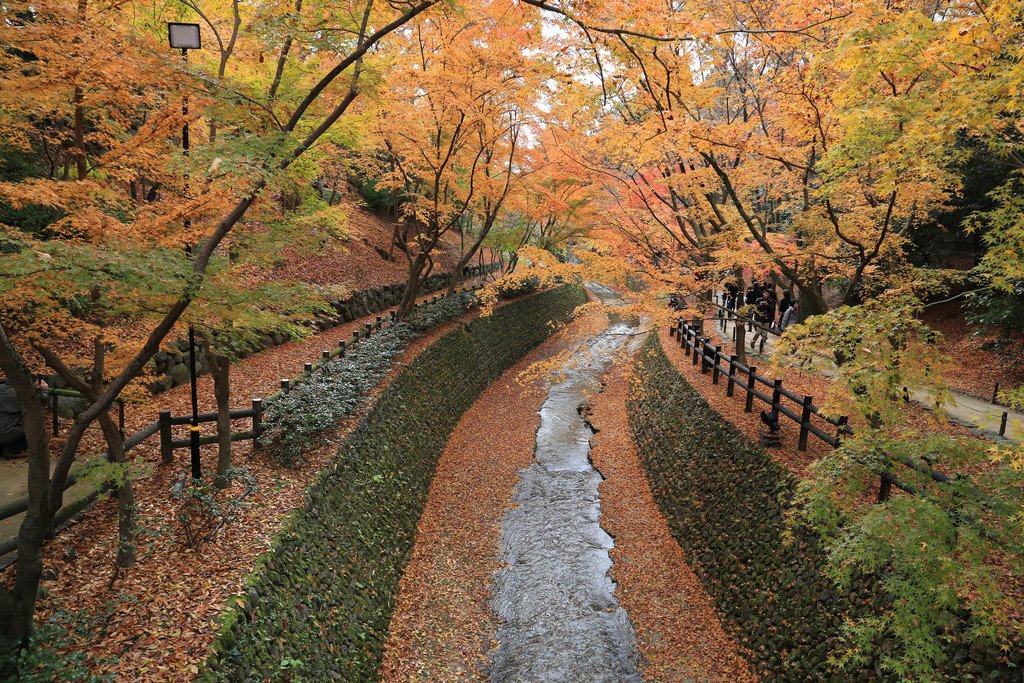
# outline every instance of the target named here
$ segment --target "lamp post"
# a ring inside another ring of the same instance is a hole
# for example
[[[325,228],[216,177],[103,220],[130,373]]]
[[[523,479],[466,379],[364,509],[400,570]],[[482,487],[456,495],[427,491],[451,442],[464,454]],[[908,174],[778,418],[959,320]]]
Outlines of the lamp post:
[[[188,333],[191,400],[190,443],[192,477],[198,479],[202,477],[200,455],[200,430],[198,418],[198,403],[195,349],[195,335],[193,327],[190,323]],[[201,49],[201,36],[199,24],[168,22],[169,45],[173,49],[180,49],[187,68],[188,49]],[[190,147],[188,115],[188,98],[186,94],[182,101],[182,111],[184,120],[182,134],[182,145],[184,156],[188,156]],[[186,168],[185,183],[185,191],[187,195],[189,178]],[[184,222],[187,231],[190,227],[190,219],[186,218]]]

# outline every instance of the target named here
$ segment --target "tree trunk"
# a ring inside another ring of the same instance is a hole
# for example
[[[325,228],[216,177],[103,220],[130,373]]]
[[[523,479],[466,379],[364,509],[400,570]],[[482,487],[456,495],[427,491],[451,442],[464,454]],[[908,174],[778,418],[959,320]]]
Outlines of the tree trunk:
[[[75,159],[77,175],[77,180],[84,180],[87,174],[87,160],[84,137],[84,112],[83,108],[84,96],[83,89],[79,86],[75,86],[74,91],[74,120],[73,129],[74,143],[76,148]]]
[[[422,275],[427,262],[423,255],[418,255],[410,263],[409,272],[403,297],[397,309],[396,315],[399,320],[404,320],[410,314],[415,303],[422,283]]]
[[[28,491],[29,505],[17,536],[18,561],[15,568],[13,585],[0,585],[0,648],[19,647],[25,644],[32,632],[32,622],[42,569],[42,547],[52,516],[49,499],[49,446],[44,403],[35,390],[30,372],[21,361],[0,325],[0,368],[14,387],[21,402],[26,437],[28,444]],[[0,674],[7,674],[6,663],[0,666]]]
[[[136,511],[132,481],[130,476],[126,470],[123,480],[117,490],[119,542],[116,562],[118,567],[125,568],[134,564],[136,560]],[[98,418],[110,455],[111,462],[127,466],[123,443],[123,438],[117,426],[111,418],[108,412]]]
[[[737,361],[747,366],[747,359],[745,347],[745,342],[746,324],[741,321],[734,320],[734,326],[736,338],[735,344]],[[742,268],[738,268],[734,270],[734,277],[736,278],[738,291],[737,301],[735,303],[735,307],[737,311],[740,307],[740,302],[739,298],[744,296],[745,292],[745,285]]]
[[[828,307],[821,292],[820,287],[805,285],[797,283],[797,287],[800,292],[800,306],[799,311],[802,319],[815,315],[826,313],[828,311]]]
[[[218,461],[214,483],[217,488],[227,488],[230,484],[230,478],[229,474],[232,458],[230,403],[230,363],[228,358],[213,353],[207,345],[207,356],[210,360],[214,383],[214,390],[217,406]]]

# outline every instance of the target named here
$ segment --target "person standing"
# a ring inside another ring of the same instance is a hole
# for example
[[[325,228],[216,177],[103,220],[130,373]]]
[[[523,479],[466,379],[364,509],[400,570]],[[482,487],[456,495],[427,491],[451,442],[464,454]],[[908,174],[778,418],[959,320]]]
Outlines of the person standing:
[[[791,325],[799,322],[799,314],[798,301],[794,299],[788,309],[783,314],[780,323],[780,332],[784,332]]]
[[[784,290],[779,303],[778,312],[779,310],[780,328],[782,318],[785,314],[792,304],[792,293],[788,290]]]
[[[756,306],[758,301],[760,298],[760,284],[755,280],[753,280],[746,290],[744,296],[744,302],[746,306]],[[748,321],[748,331],[753,331],[753,323]]]

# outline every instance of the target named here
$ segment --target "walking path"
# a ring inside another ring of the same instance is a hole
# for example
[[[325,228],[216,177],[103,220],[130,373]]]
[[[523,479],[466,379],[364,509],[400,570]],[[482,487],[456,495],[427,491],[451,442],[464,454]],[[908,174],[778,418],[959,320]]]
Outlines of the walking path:
[[[976,430],[987,437],[998,439],[1003,413],[1007,413],[1007,420],[1005,430],[1005,438],[1012,441],[1024,441],[1024,412],[1015,411],[950,389],[950,401],[942,406],[942,410],[952,419]],[[747,344],[747,354],[753,358],[770,359],[775,350],[778,335],[770,332],[765,343],[752,350],[749,344],[752,334],[748,331],[746,336]],[[733,340],[734,321],[726,319],[724,328],[719,320],[708,320],[705,325],[714,325],[724,340]],[[913,400],[928,408],[933,407],[928,395],[924,392],[917,392],[912,395]],[[833,376],[834,368],[828,365],[828,360],[823,358],[824,364],[815,370],[826,376]]]

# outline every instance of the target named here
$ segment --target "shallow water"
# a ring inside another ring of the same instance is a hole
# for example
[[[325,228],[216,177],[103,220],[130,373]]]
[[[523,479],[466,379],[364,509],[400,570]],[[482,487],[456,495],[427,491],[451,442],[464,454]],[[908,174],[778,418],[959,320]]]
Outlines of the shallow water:
[[[534,464],[522,471],[515,498],[519,506],[506,513],[502,531],[502,558],[507,566],[496,578],[494,608],[505,621],[499,633],[499,644],[493,663],[492,680],[498,683],[518,681],[545,682],[552,681],[640,681],[633,631],[627,615],[614,598],[614,584],[608,576],[613,539],[600,527],[600,498],[597,486],[603,478],[589,460],[590,440],[594,432],[578,410],[588,397],[598,390],[613,353],[631,340],[632,326],[621,322],[581,345],[566,365],[564,378],[552,387],[542,407],[536,441]]]

